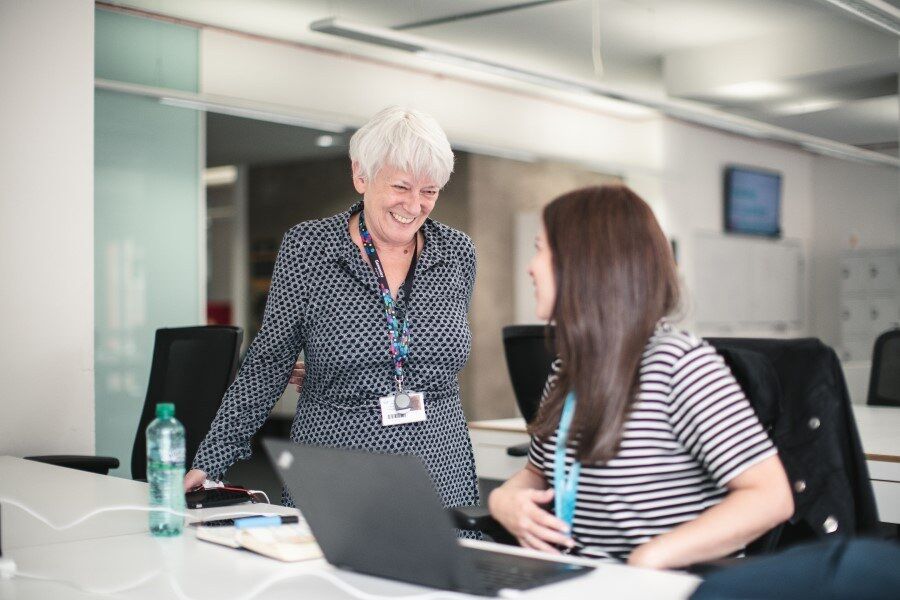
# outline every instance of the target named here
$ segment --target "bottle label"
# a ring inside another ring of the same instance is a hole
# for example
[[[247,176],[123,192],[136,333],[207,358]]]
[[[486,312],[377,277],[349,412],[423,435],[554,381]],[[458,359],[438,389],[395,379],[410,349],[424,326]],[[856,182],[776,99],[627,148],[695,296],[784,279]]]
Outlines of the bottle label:
[[[184,446],[174,446],[169,448],[163,448],[161,454],[161,459],[168,463],[176,463],[180,465],[184,465],[185,459],[185,450]]]
[[[148,457],[148,461],[158,465],[163,464],[169,466],[175,465],[180,467],[184,467],[185,457],[185,448],[182,446],[173,446],[160,445],[157,450],[157,456],[153,457]]]

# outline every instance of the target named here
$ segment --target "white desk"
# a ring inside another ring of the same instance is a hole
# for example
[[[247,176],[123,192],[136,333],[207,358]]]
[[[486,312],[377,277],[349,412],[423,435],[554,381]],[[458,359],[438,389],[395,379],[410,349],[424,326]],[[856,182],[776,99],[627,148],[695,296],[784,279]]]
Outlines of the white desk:
[[[885,407],[861,405],[854,405],[853,409],[863,446],[881,520],[885,522],[900,523],[900,407]]]
[[[863,446],[881,520],[890,523],[900,523],[900,408],[852,405]],[[506,479],[523,467],[526,461],[525,457],[511,457],[506,454],[507,447],[527,443],[530,439],[526,432],[524,420],[519,418],[470,422],[469,427],[473,444],[477,472],[481,478]]]
[[[166,539],[153,538],[146,532],[147,514],[141,513],[106,522],[106,514],[67,534],[67,539],[41,537],[42,543],[29,542],[44,526],[24,513],[3,507],[4,556],[14,559],[21,573],[70,581],[75,587],[49,581],[36,581],[20,577],[0,582],[0,598],[12,600],[79,599],[95,597],[78,589],[109,590],[124,587],[146,578],[146,584],[120,593],[118,597],[156,599],[175,597],[201,600],[248,599],[254,590],[267,600],[306,598],[352,598],[333,583],[310,574],[329,573],[367,593],[401,598],[430,592],[427,588],[335,570],[322,559],[298,563],[282,563],[244,551],[230,549],[197,540],[188,528],[182,537]],[[0,497],[11,496],[38,509],[54,521],[74,520],[78,509],[89,510],[103,505],[145,503],[146,484],[63,469],[7,457],[0,457]],[[590,575],[525,593],[522,598],[598,598],[647,598],[666,599],[687,598],[700,580],[682,573],[658,572],[617,565],[602,565]],[[46,491],[61,492],[55,481],[65,482],[70,500],[44,501]],[[270,505],[253,505],[260,512],[290,512],[294,510]],[[237,507],[193,511],[199,515],[224,514]],[[10,528],[19,538],[13,547],[6,539]],[[505,547],[506,552],[528,552]]]
[[[0,498],[9,499],[25,505],[59,526],[74,522],[95,509],[120,505],[147,505],[148,492],[146,483],[78,471],[6,456],[0,456]],[[71,528],[59,531],[47,526],[20,509],[4,502],[2,530],[4,551],[19,548],[148,532],[148,512],[120,511],[103,513]],[[276,514],[297,514],[297,510],[285,507],[265,505],[265,510],[257,510],[258,505],[251,508],[216,508],[188,511],[201,520],[220,514],[227,514],[239,509]]]

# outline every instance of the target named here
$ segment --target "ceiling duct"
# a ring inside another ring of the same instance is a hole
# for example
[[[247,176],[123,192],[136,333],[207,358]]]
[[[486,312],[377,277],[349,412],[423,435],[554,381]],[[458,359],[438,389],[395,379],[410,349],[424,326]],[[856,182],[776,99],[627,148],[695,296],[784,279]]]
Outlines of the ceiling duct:
[[[678,119],[749,137],[792,144],[816,153],[869,163],[900,167],[900,159],[885,154],[806,134],[729,113],[695,102],[669,98],[657,98],[620,90],[599,82],[534,70],[485,58],[462,48],[421,37],[380,27],[346,21],[334,17],[310,23],[310,29],[314,31],[412,53],[422,57],[472,69],[544,87],[623,102],[625,106],[637,106],[656,111]]]

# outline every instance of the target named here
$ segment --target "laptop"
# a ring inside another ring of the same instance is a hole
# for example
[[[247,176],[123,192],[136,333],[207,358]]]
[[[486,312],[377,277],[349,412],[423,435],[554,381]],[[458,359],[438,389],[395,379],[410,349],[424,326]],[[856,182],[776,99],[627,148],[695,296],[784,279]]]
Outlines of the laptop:
[[[455,534],[451,517],[443,507],[421,460],[417,456],[379,454],[362,451],[296,444],[289,441],[268,439],[262,442],[275,468],[307,522],[327,561],[339,568],[431,587],[493,597],[503,589],[523,590],[585,574],[593,567],[501,553],[460,545]]]

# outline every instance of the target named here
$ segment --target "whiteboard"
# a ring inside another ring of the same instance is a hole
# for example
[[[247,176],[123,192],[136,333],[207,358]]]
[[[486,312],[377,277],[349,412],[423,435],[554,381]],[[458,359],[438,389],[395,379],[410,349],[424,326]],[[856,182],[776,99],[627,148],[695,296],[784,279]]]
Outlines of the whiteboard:
[[[736,237],[710,233],[699,233],[694,235],[692,293],[697,323],[703,325],[730,325],[801,326],[803,320],[804,261],[803,246],[797,240],[770,240]]]

